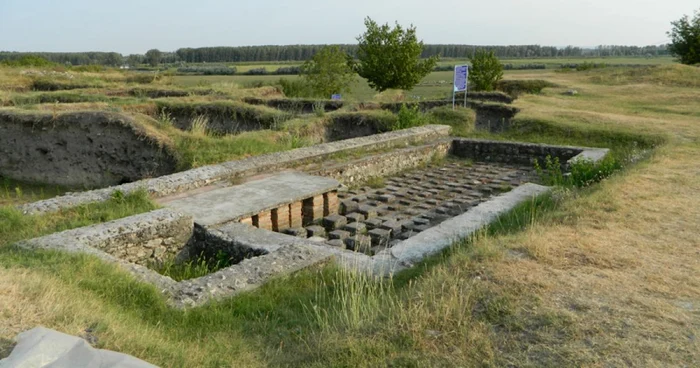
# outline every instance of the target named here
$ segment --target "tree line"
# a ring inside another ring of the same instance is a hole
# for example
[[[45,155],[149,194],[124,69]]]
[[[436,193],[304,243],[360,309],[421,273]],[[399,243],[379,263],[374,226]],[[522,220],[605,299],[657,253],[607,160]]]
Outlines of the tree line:
[[[627,56],[648,57],[670,55],[666,45],[656,46],[599,46],[591,49],[569,46],[560,48],[551,46],[529,45],[490,46],[432,44],[423,46],[422,58],[437,56],[444,58],[470,58],[478,51],[493,51],[498,58],[538,58],[561,57],[594,57]],[[158,63],[170,64],[174,63],[258,62],[301,61],[310,59],[326,45],[291,45],[279,46],[264,46],[222,47],[181,48],[173,52],[158,52]],[[71,65],[89,65],[93,64],[111,66],[129,65],[133,66],[150,62],[145,54],[124,55],[114,52],[0,52],[0,60],[15,60],[29,55],[42,57],[52,62]],[[357,57],[358,45],[336,45],[350,56]],[[154,54],[155,49],[148,51]]]

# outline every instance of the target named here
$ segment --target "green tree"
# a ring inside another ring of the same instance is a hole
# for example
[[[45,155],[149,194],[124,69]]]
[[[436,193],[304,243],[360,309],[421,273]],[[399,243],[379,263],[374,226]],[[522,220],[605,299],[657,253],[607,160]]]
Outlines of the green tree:
[[[393,29],[387,24],[380,26],[369,17],[365,19],[366,32],[358,38],[357,61],[351,60],[349,63],[360,76],[368,80],[370,86],[380,92],[389,89],[401,89],[410,90],[432,71],[439,57],[435,56],[426,59],[420,59],[424,48],[424,43],[416,38],[416,29],[413,25],[405,30],[397,23]]]
[[[351,88],[351,84],[355,81],[355,74],[351,67],[347,64],[348,55],[337,46],[326,46],[303,64],[300,70],[302,77],[312,90],[315,95],[330,98],[332,94],[349,92]]]
[[[696,11],[695,16],[691,19],[686,15],[682,18],[676,21],[672,22],[673,28],[668,34],[671,38],[671,42],[668,48],[672,55],[676,56],[679,62],[689,65],[700,64],[700,11]]]
[[[158,64],[160,63],[162,57],[162,53],[160,50],[156,49],[152,49],[147,51],[145,55],[145,59],[147,63],[154,67],[159,65]]]
[[[503,66],[493,51],[478,50],[470,59],[471,65],[469,72],[469,78],[470,88],[479,91],[494,91],[497,82],[503,78]]]

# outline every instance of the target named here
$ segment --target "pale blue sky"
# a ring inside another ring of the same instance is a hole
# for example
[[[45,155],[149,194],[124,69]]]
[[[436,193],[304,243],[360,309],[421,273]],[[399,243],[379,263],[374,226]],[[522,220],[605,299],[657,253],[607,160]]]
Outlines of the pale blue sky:
[[[431,0],[298,0],[294,1],[264,0],[247,1],[179,0],[0,0],[0,50],[13,51],[115,51],[123,53],[142,53],[151,48],[172,51],[181,47],[228,46],[271,44],[302,44],[355,43],[355,37],[364,31],[363,18],[369,16],[381,23],[398,21],[405,25],[412,23],[418,27],[418,35],[427,43],[490,44],[504,45],[523,44],[594,46],[600,44],[644,45],[666,43],[670,22],[699,8],[698,0]]]

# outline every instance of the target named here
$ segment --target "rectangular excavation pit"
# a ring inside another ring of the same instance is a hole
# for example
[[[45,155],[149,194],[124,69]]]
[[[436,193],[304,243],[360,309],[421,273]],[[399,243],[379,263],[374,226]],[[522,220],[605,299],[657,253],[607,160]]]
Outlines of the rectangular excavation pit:
[[[489,224],[518,205],[548,191],[549,187],[534,184],[532,160],[541,160],[548,156],[558,157],[565,167],[580,159],[596,161],[604,157],[608,150],[479,140],[456,139],[434,143],[440,156],[450,155],[442,162],[432,160],[428,146],[401,148],[415,151],[413,156],[391,152],[361,159],[364,170],[378,168],[386,174],[382,185],[349,189],[338,188],[338,180],[298,173],[284,173],[226,188],[218,188],[163,202],[169,208],[112,222],[64,232],[19,243],[26,248],[49,248],[93,254],[108,261],[117,263],[143,280],[157,286],[175,307],[199,306],[210,300],[233,296],[261,285],[271,278],[302,269],[334,257],[341,265],[384,275],[405,269]],[[227,252],[236,263],[200,277],[179,281],[163,276],[144,266],[156,253],[141,255],[133,250],[125,254],[136,254],[135,258],[123,258],[112,247],[100,245],[108,238],[129,239],[132,244],[187,244],[188,247],[167,249],[163,253],[191,261],[193,254],[215,259],[222,252]],[[387,164],[383,158],[395,160],[401,155],[411,161],[403,165]],[[332,175],[342,182],[346,177],[334,167]],[[402,170],[385,170],[388,166],[400,166]],[[346,165],[358,165],[357,159]]]
[[[281,231],[286,234],[338,248],[351,250],[373,255],[393,246],[443,222],[464,213],[495,196],[509,191],[525,183],[538,181],[532,165],[476,162],[449,155],[443,162],[415,168],[383,179],[383,185],[370,187],[344,188],[338,193],[333,193],[333,210],[325,210],[320,218],[321,205],[318,197],[306,200],[304,204],[308,214],[312,213],[301,227],[294,226]]]
[[[93,254],[105,259],[112,260],[148,268],[158,272],[162,271],[164,265],[175,266],[185,266],[189,264],[206,262],[212,271],[237,264],[246,259],[263,255],[268,253],[267,249],[253,247],[233,241],[224,234],[206,229],[193,223],[192,217],[181,214],[165,209],[112,221],[57,233],[30,241],[32,248],[59,249]]]

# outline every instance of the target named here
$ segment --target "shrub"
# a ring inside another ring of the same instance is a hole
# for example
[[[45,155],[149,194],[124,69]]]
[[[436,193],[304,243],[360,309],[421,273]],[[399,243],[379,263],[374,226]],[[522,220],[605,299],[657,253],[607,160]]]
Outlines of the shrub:
[[[355,81],[355,74],[347,62],[348,55],[337,46],[326,46],[314,55],[312,59],[305,62],[301,68],[303,80],[313,92],[314,95],[326,98],[330,98],[334,94],[350,92],[352,83]]]
[[[3,60],[0,65],[3,65],[13,67],[47,67],[54,66],[55,64],[41,57],[33,55],[27,55],[14,60]]]
[[[418,126],[425,124],[425,120],[422,115],[417,105],[411,106],[410,107],[405,104],[404,103],[398,113],[396,122],[392,128],[392,130],[398,130],[405,129]]]
[[[244,74],[249,75],[267,75],[268,73],[267,69],[263,67],[259,68],[255,68],[251,69],[244,73]]]
[[[281,78],[278,83],[280,85],[285,96],[295,98],[309,97],[313,97],[314,93],[310,85],[301,79],[289,79]]]
[[[622,164],[611,155],[608,155],[602,160],[596,163],[589,160],[578,160],[573,163],[570,168],[570,178],[571,184],[577,187],[585,187],[597,183],[611,175],[622,168]]]
[[[212,75],[232,75],[236,73],[236,67],[220,66],[208,66],[204,67],[196,66],[190,66],[188,67],[181,67],[177,69],[177,73],[189,74]]]
[[[290,66],[286,67],[281,67],[277,69],[274,73],[274,74],[279,75],[296,75],[300,74],[301,68],[300,66]]]
[[[552,87],[557,86],[550,82],[543,80],[502,80],[497,83],[496,87],[497,89],[515,97],[523,93],[537,94],[542,92],[543,89],[547,87]]]
[[[553,160],[550,155],[546,157],[544,163],[544,168],[540,165],[538,161],[535,161],[535,169],[544,184],[549,185],[581,187],[586,187],[599,182],[611,175],[622,168],[621,162],[611,155],[609,155],[597,162],[589,160],[576,160],[570,166],[570,173],[566,175],[562,173],[561,164],[557,156]]]
[[[470,59],[472,66],[469,75],[470,89],[477,91],[492,91],[495,89],[496,85],[503,77],[503,66],[495,55],[493,51],[478,50]]]

